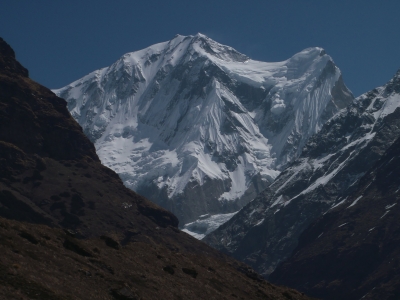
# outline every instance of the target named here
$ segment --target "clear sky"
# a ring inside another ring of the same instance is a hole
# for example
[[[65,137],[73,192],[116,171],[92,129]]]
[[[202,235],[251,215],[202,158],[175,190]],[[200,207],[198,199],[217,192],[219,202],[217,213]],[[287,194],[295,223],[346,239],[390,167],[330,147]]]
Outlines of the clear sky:
[[[0,34],[15,50],[19,61],[29,69],[31,78],[50,88],[59,88],[97,69],[110,65],[125,53],[139,50],[156,43],[172,39],[176,34],[193,35],[200,32],[223,44],[229,45],[256,60],[273,62],[284,60],[305,48],[315,46],[323,47],[342,71],[344,81],[356,96],[388,81],[400,67],[400,0],[317,0],[243,1],[231,0],[212,1],[170,0],[79,0],[60,1],[54,0],[4,0],[0,5]]]

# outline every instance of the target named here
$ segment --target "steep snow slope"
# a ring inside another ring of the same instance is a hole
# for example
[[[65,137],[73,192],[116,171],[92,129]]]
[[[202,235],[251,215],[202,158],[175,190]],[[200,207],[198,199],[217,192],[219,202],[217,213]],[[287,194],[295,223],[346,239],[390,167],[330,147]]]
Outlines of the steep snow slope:
[[[54,92],[67,100],[70,112],[83,128],[85,133],[94,143],[102,163],[116,171],[122,179],[125,185],[175,213],[183,224],[194,221],[201,215],[235,212],[265,188],[275,179],[283,166],[298,156],[308,137],[318,131],[324,122],[353,99],[351,94],[342,82],[340,71],[322,48],[307,48],[284,62],[270,63],[254,61],[230,47],[219,44],[200,33],[195,36],[177,36],[170,41],[157,44],[136,52],[126,54],[111,66],[96,71]]]
[[[357,98],[353,103],[329,120],[318,133],[310,138],[300,157],[281,173],[271,185],[253,201],[246,206],[229,221],[206,237],[205,241],[216,248],[232,254],[235,257],[250,264],[265,276],[269,275],[279,263],[290,255],[296,246],[300,234],[312,221],[331,208],[343,205],[351,192],[357,187],[359,179],[368,171],[400,134],[400,71],[384,86],[373,90]]]

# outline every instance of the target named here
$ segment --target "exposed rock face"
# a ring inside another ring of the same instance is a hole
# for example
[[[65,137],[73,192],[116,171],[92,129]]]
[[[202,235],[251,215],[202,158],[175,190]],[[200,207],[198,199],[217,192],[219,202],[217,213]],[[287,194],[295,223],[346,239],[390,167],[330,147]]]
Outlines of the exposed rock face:
[[[124,187],[117,174],[101,165],[94,148],[67,110],[65,101],[55,96],[51,91],[29,79],[27,71],[15,60],[14,53],[7,43],[0,39],[0,250],[0,299],[127,299],[191,299],[195,298],[212,299],[230,298],[273,299],[308,299],[298,292],[285,288],[276,287],[266,282],[250,268],[225,256],[177,229],[178,221],[174,215]]]
[[[15,53],[13,49],[1,38],[0,39],[0,51],[2,55],[0,59],[0,66],[2,70],[2,73],[6,73],[9,76],[21,76],[28,77],[29,73],[27,69],[22,66],[15,58]]]
[[[299,240],[299,244],[291,257],[277,268],[271,275],[270,279],[277,283],[290,285],[319,298],[328,299],[396,299],[400,297],[400,225],[398,221],[400,217],[399,197],[400,173],[400,139],[397,139],[370,171],[361,179],[357,189],[343,202],[327,212],[304,231]]]
[[[70,112],[83,128],[86,135],[95,143],[98,154],[103,164],[115,170],[121,177],[125,185],[175,213],[183,224],[196,220],[200,215],[209,214],[231,213],[241,208],[272,182],[283,167],[299,155],[308,137],[318,131],[324,122],[352,101],[353,97],[343,82],[340,71],[320,47],[306,49],[283,62],[269,63],[254,61],[230,47],[222,45],[199,33],[195,36],[177,36],[173,39],[136,52],[126,54],[111,66],[94,72],[54,92],[67,100]]]
[[[385,86],[373,90],[357,98],[352,104],[329,120],[318,133],[310,138],[300,157],[295,161],[263,192],[220,228],[206,237],[205,241],[214,247],[232,255],[236,258],[249,264],[262,274],[268,276],[278,264],[289,256],[297,245],[300,234],[317,218],[332,207],[344,201],[355,189],[360,178],[365,174],[400,135],[400,72]]]

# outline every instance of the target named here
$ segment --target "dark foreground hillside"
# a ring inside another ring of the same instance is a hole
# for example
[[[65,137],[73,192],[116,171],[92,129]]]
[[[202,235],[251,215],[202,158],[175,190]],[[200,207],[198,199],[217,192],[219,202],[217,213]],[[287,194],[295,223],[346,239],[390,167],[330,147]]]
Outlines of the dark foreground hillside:
[[[176,217],[124,187],[118,176],[112,171],[102,166],[90,141],[84,136],[80,127],[68,113],[65,101],[57,97],[49,90],[29,79],[27,70],[16,61],[13,50],[0,38],[0,257],[0,299],[7,299],[309,299],[298,292],[287,288],[273,286],[262,279],[248,267],[221,254],[177,229],[178,222]]]
[[[314,223],[302,234],[297,248],[289,259],[278,267],[269,278],[272,282],[289,285],[316,297],[328,299],[400,299],[400,208],[399,204],[400,194],[400,139],[397,139],[376,164],[361,180],[357,191]]]

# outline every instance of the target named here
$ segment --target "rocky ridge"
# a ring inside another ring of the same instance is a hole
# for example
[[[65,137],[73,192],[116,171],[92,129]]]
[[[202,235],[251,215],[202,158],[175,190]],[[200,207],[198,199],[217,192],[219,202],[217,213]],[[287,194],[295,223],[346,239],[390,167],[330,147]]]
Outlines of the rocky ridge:
[[[326,299],[396,299],[400,297],[400,263],[399,217],[400,212],[398,203],[399,199],[400,173],[398,167],[400,163],[400,139],[397,139],[368,173],[362,177],[356,190],[344,201],[334,207],[309,226],[300,237],[298,245],[290,258],[279,266],[269,278],[275,282],[282,284],[288,284],[316,297]]]
[[[286,168],[270,186],[245,207],[230,220],[205,238],[206,242],[218,249],[230,254],[234,257],[249,264],[266,277],[275,269],[278,264],[288,258],[297,245],[300,234],[316,219],[330,209],[344,202],[357,187],[360,179],[374,164],[400,135],[400,71],[385,85],[375,89],[355,99],[353,103],[329,120],[318,133],[310,138],[300,157]]]

